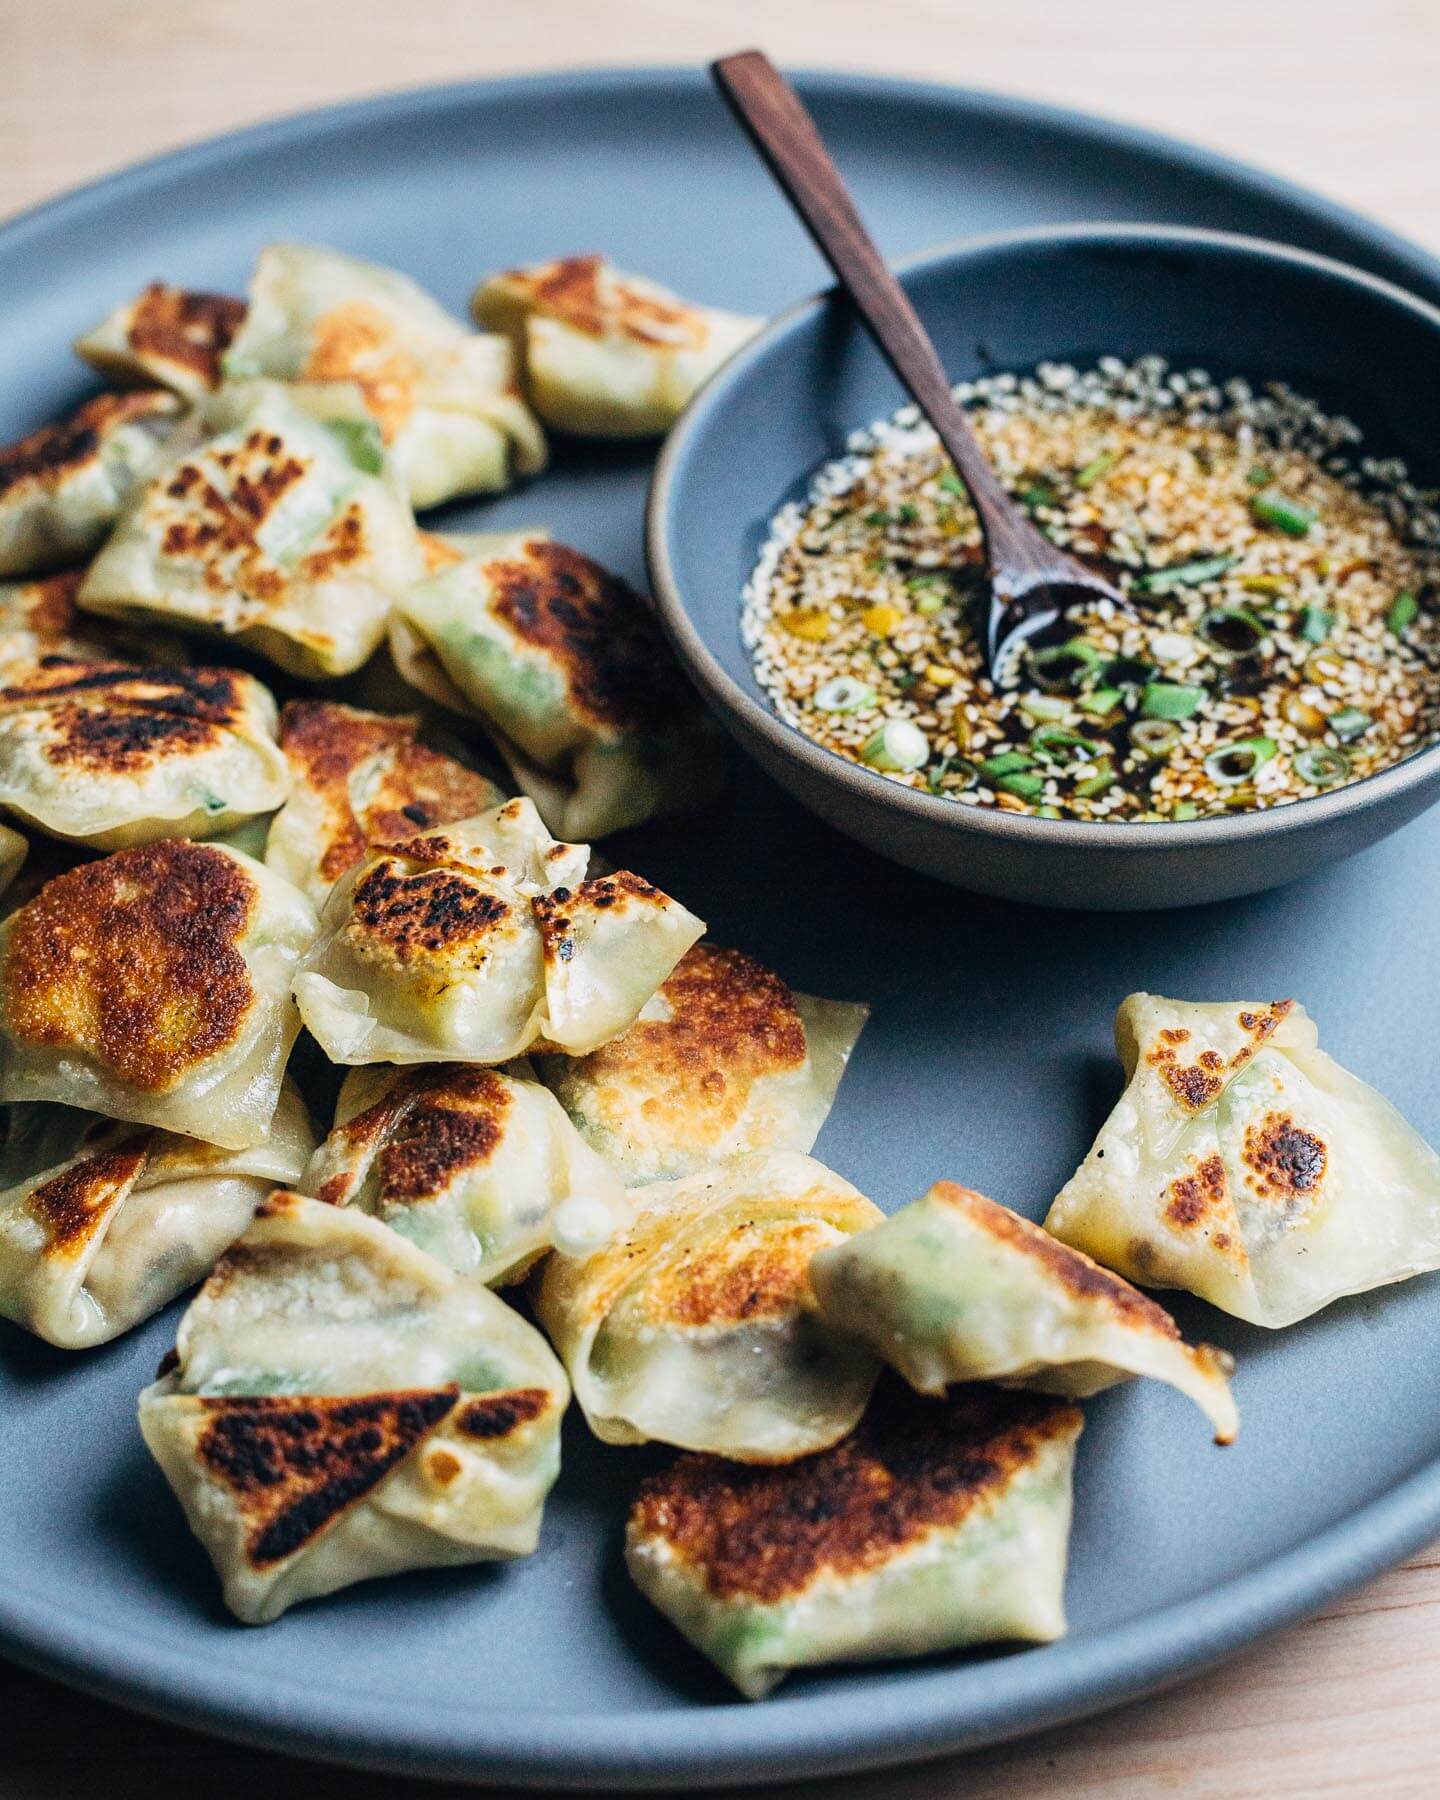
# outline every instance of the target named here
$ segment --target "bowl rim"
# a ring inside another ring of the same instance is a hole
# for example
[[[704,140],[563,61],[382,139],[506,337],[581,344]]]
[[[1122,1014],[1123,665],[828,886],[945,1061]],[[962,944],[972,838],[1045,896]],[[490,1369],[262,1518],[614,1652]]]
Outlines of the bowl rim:
[[[699,432],[756,356],[837,301],[839,284],[831,284],[778,312],[728,356],[694,396],[661,446],[648,492],[645,515],[645,555],[658,618],[683,665],[711,704],[759,735],[778,756],[797,761],[860,804],[889,804],[916,824],[1033,846],[1174,851],[1320,827],[1362,809],[1396,801],[1440,772],[1440,739],[1386,768],[1325,794],[1234,815],[1183,821],[1105,822],[1043,818],[996,809],[967,807],[881,776],[816,743],[751,694],[726,670],[690,614],[672,558],[669,524],[681,466]],[[1209,228],[1099,220],[1005,230],[954,239],[893,262],[900,281],[973,256],[1053,245],[1086,248],[1116,247],[1158,251],[1188,247],[1217,249],[1302,270],[1322,281],[1361,289],[1428,326],[1440,340],[1440,308],[1380,277],[1330,257],[1272,240]]]

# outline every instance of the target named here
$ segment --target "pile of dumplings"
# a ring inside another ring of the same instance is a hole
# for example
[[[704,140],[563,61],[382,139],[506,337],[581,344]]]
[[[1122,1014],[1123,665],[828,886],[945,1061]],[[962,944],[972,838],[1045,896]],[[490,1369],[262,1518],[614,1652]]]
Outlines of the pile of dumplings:
[[[320,248],[264,250],[245,300],[154,285],[82,338],[79,352],[117,386],[0,454],[0,1044],[0,1316],[68,1350],[106,1343],[201,1283],[139,1411],[140,1430],[243,1622],[399,1570],[522,1558],[537,1547],[571,1397],[603,1443],[673,1445],[676,1460],[641,1484],[626,1527],[626,1560],[639,1589],[749,1697],[808,1665],[1060,1636],[1080,1401],[1133,1376],[1164,1381],[1198,1406],[1221,1444],[1239,1429],[1225,1351],[1191,1343],[1132,1282],[1187,1289],[1242,1320],[1289,1326],[1339,1297],[1440,1266],[1440,1161],[1383,1099],[1328,1059],[1299,1006],[1128,998],[1116,1024],[1127,1089],[1043,1227],[948,1179],[891,1215],[810,1155],[866,1018],[864,1004],[801,995],[640,874],[599,860],[592,841],[711,799],[723,772],[715,734],[632,589],[547,533],[428,533],[415,510],[499,491],[545,467],[548,434],[655,436],[756,322],[692,305],[593,256],[564,259],[482,282],[470,331],[402,275]],[[321,1058],[345,1073],[323,1138],[301,1093]]]

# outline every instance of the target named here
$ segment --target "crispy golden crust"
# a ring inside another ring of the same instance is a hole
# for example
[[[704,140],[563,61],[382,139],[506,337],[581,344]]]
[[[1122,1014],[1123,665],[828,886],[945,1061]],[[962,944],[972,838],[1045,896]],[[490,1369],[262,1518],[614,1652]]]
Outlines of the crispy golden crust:
[[[209,750],[223,742],[224,733],[246,728],[249,679],[233,671],[215,668],[137,668],[124,664],[80,662],[48,656],[37,663],[7,670],[10,679],[0,689],[0,711],[42,708],[48,713],[51,736],[44,745],[46,760],[84,774],[139,774],[160,762]]]
[[[620,1112],[639,1110],[649,1125],[673,1131],[683,1127],[701,1144],[717,1140],[738,1121],[756,1081],[802,1069],[808,1054],[804,1025],[789,987],[778,975],[742,952],[699,943],[688,951],[658,992],[670,1015],[667,1019],[638,1021],[619,1037],[577,1062],[574,1074],[585,1083],[604,1116],[606,1091],[612,1089]]]
[[[702,1257],[686,1251],[660,1257],[643,1291],[648,1324],[703,1329],[785,1317],[803,1303],[809,1288],[808,1268],[813,1255],[836,1240],[834,1232],[820,1218],[767,1219],[741,1221],[722,1242],[709,1245]],[[802,1210],[806,1203],[803,1195],[794,1202]]]
[[[456,1428],[461,1434],[478,1440],[491,1441],[502,1438],[541,1417],[552,1404],[555,1397],[545,1388],[511,1390],[481,1397],[467,1402],[456,1419]]]
[[[528,541],[516,557],[487,563],[491,610],[526,644],[548,656],[565,679],[573,705],[594,725],[624,730],[659,726],[674,719],[686,700],[684,677],[660,637],[644,601],[633,589],[589,558],[561,544],[537,539]]]
[[[386,442],[391,442],[412,414],[421,368],[413,356],[395,346],[395,327],[382,309],[364,300],[349,300],[314,321],[311,350],[301,374],[304,379],[319,381],[355,381]]]
[[[1050,1235],[1046,1230],[975,1191],[944,1180],[934,1185],[928,1197],[963,1214],[970,1223],[1009,1247],[1024,1253],[1075,1298],[1101,1303],[1123,1323],[1145,1327],[1179,1342],[1180,1334],[1171,1316],[1117,1275]]]
[[[528,306],[589,336],[619,336],[651,347],[696,349],[703,346],[709,333],[704,319],[693,307],[641,290],[613,272],[602,286],[605,259],[597,254],[559,259],[536,268],[512,270],[500,279],[512,290],[521,292]]]
[[[512,907],[501,896],[459,870],[442,866],[410,871],[395,857],[385,856],[362,876],[352,893],[350,917],[343,928],[346,938],[359,953],[407,966],[441,956],[451,965],[463,957],[476,967],[486,959],[497,942],[515,930]]]
[[[1248,1063],[1294,1008],[1293,999],[1274,1002],[1260,1012],[1240,1011],[1236,1022],[1248,1040],[1227,1062],[1216,1050],[1202,1051],[1192,1064],[1181,1061],[1178,1051],[1191,1035],[1183,1029],[1165,1029],[1158,1034],[1159,1042],[1146,1054],[1145,1061],[1157,1070],[1179,1106],[1193,1115],[1203,1111],[1219,1096],[1228,1081]]]
[[[381,1204],[409,1204],[442,1196],[459,1176],[487,1162],[499,1144],[513,1100],[507,1080],[488,1068],[462,1065],[441,1065],[405,1073],[381,1099],[334,1132],[355,1161],[374,1153]],[[338,1174],[322,1185],[316,1197],[331,1204],[345,1204],[358,1180],[358,1171]]]
[[[208,1417],[197,1448],[207,1470],[230,1490],[247,1530],[245,1554],[251,1566],[261,1570],[295,1555],[370,1491],[444,1420],[459,1402],[459,1389],[450,1388],[350,1396],[204,1397],[200,1402]]]
[[[1251,1186],[1258,1197],[1288,1210],[1312,1200],[1323,1183],[1328,1165],[1328,1149],[1322,1140],[1298,1124],[1291,1116],[1271,1111],[1260,1124],[1246,1127],[1242,1157],[1251,1172]]]
[[[1193,1233],[1206,1236],[1211,1247],[1231,1262],[1242,1266],[1246,1258],[1238,1217],[1229,1188],[1224,1162],[1220,1155],[1213,1152],[1193,1164],[1186,1174],[1176,1177],[1167,1188],[1162,1216],[1169,1227],[1182,1235]],[[1140,1262],[1144,1267],[1154,1260],[1148,1246]]]
[[[51,492],[99,458],[102,444],[112,430],[130,421],[175,412],[178,403],[166,391],[146,389],[127,393],[103,393],[89,400],[64,419],[45,426],[12,445],[0,447],[0,499],[26,491]]]
[[[221,357],[242,325],[247,309],[244,299],[227,295],[185,290],[154,282],[141,293],[130,312],[126,332],[127,343],[137,356],[157,358],[191,371],[211,389],[219,385]]]
[[[628,911],[646,907],[664,908],[668,897],[642,877],[626,869],[585,881],[574,891],[560,886],[548,895],[537,896],[531,903],[541,935],[545,960],[548,966],[570,962],[575,952],[576,913],[592,911],[622,916]]]
[[[84,1053],[107,1066],[119,1079],[148,1092],[166,1092],[193,1068],[235,1041],[255,997],[239,944],[250,925],[258,897],[255,884],[234,859],[209,845],[163,840],[79,866],[53,879],[14,918],[2,976],[9,1031],[22,1042]]]
[[[147,1159],[150,1134],[145,1133],[79,1161],[30,1192],[25,1207],[46,1233],[45,1257],[70,1261],[82,1254],[97,1230],[101,1228],[112,1204],[139,1175]]]
[[[325,813],[319,874],[332,883],[360,860],[369,844],[390,842],[414,832],[476,815],[495,803],[495,788],[485,777],[419,742],[417,720],[362,711],[331,702],[304,700],[287,702],[281,714],[280,744],[300,780],[320,799]],[[357,771],[367,766],[366,804],[356,813],[349,784]]]
[[[802,1593],[822,1577],[853,1578],[881,1566],[937,1531],[952,1529],[1002,1497],[1008,1485],[1053,1442],[1074,1439],[1083,1425],[1079,1409],[1056,1400],[984,1387],[961,1387],[939,1400],[924,1399],[893,1381],[881,1386],[856,1432],[830,1450],[781,1466],[737,1465],[709,1455],[687,1454],[643,1484],[629,1518],[633,1539],[663,1541],[716,1598],[772,1604]]]
[[[59,642],[98,628],[99,620],[80,614],[75,598],[87,572],[83,567],[27,582],[16,590],[17,614],[13,619],[0,615],[0,627],[11,624],[18,625],[42,638]]]

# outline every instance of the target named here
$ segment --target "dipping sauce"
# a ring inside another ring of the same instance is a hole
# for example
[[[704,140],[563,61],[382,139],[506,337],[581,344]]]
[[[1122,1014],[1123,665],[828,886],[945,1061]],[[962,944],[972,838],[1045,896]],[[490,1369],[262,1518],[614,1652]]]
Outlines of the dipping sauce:
[[[1351,783],[1399,761],[1440,737],[1440,520],[1436,494],[1418,492],[1399,463],[1365,458],[1357,426],[1278,386],[1263,393],[1150,357],[1129,366],[1107,358],[1093,371],[1045,365],[1033,377],[997,376],[956,388],[1000,476],[1050,538],[1111,576],[1134,611],[1100,599],[1067,614],[1066,640],[1025,654],[1019,689],[998,692],[985,674],[978,634],[987,598],[978,522],[947,457],[913,407],[853,437],[850,454],[820,471],[806,500],[778,514],[745,594],[742,627],[761,684],[779,715],[820,744],[889,778],[968,805],[1084,821],[1172,821],[1271,807]]]

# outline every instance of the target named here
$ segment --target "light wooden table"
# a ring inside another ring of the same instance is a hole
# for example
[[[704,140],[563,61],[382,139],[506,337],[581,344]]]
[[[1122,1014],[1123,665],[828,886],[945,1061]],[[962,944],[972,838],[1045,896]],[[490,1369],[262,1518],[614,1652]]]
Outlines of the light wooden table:
[[[1031,93],[1158,126],[1265,164],[1332,193],[1440,249],[1440,31],[1433,1],[1251,0],[1105,0],[1086,6],[1044,0],[452,0],[0,0],[0,216],[141,155],[260,117],[379,89],[563,63],[685,61],[760,41],[781,60],[894,71]],[[1440,1791],[1440,1546],[1322,1616],[1175,1693],[1017,1746],[904,1773],[823,1785],[827,1800],[945,1800],[960,1796],[1203,1796],[1434,1795]],[[7,1800],[65,1800],[100,1789],[108,1800],[234,1799],[376,1800],[414,1791],[393,1780],[327,1773],[153,1725],[0,1665],[0,1794]]]

